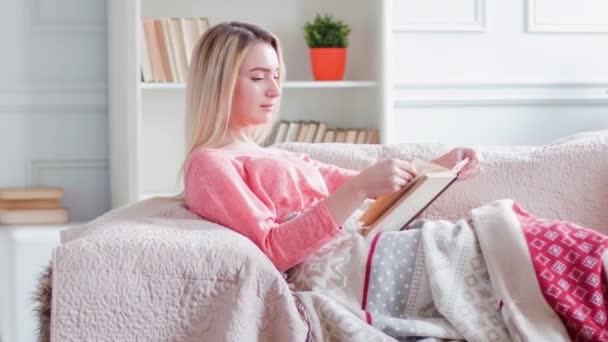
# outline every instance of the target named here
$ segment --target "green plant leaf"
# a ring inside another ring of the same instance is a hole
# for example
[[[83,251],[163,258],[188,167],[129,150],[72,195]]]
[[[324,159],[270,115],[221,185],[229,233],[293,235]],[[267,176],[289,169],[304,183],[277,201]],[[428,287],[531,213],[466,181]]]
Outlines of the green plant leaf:
[[[317,13],[313,21],[311,22],[307,22],[304,27],[305,37],[307,44],[310,48],[329,47],[335,47],[344,48],[348,47],[348,37],[351,32],[350,26],[342,21],[334,18],[330,14],[321,15]]]

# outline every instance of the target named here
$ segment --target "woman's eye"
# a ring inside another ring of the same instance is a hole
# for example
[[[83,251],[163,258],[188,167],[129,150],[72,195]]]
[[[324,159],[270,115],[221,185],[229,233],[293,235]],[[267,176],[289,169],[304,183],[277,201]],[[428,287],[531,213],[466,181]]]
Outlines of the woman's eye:
[[[252,77],[251,79],[254,81],[260,81],[264,79],[263,77]]]

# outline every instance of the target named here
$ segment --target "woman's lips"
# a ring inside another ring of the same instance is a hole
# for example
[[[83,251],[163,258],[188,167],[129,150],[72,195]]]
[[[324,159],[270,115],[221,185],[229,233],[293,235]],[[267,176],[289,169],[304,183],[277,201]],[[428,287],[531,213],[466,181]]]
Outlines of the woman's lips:
[[[272,104],[264,104],[259,107],[261,107],[265,110],[271,111],[274,107],[274,105]]]

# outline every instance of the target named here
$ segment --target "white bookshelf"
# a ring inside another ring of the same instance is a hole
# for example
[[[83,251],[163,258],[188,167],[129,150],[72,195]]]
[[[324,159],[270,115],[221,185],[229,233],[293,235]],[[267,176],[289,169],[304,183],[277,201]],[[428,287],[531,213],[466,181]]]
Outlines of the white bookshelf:
[[[185,83],[140,83],[140,60],[138,44],[142,38],[137,28],[141,17],[207,17],[210,25],[232,20],[256,23],[276,33],[281,42],[287,70],[287,79],[283,88],[280,118],[287,120],[323,120],[333,127],[356,128],[379,128],[382,138],[387,95],[386,42],[386,1],[363,0],[341,1],[312,0],[308,1],[263,0],[254,2],[243,0],[227,0],[220,2],[208,0],[176,0],[169,2],[165,0],[108,0],[109,87],[111,184],[112,208],[159,194],[164,195],[178,193],[181,188],[178,171],[185,154],[184,135]],[[313,80],[303,29],[305,22],[313,19],[316,13],[328,13],[348,23],[352,27],[344,81],[322,82]]]

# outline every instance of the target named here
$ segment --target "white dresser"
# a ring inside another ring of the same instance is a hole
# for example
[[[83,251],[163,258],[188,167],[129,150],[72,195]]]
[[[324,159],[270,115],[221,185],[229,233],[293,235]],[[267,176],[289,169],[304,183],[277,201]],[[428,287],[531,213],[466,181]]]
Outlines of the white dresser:
[[[35,306],[34,299],[39,277],[51,260],[53,248],[58,245],[60,241],[59,232],[64,229],[79,225],[78,223],[56,225],[24,225],[20,226],[0,225],[0,342],[32,342],[37,340],[37,330],[38,324],[34,311]]]

